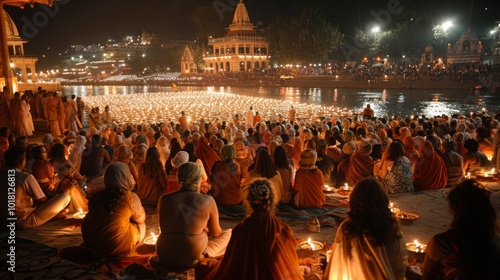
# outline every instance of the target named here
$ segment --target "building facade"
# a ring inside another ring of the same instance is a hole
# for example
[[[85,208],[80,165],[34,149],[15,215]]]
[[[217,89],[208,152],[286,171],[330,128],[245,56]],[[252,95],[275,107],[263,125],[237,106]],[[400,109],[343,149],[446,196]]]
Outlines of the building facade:
[[[37,56],[26,56],[24,53],[24,44],[28,42],[20,37],[20,36],[17,28],[11,17],[2,8],[1,12],[5,14],[5,24],[7,43],[9,51],[10,57],[10,65],[13,70],[19,70],[14,72],[20,73],[20,77],[17,78],[26,83],[30,78],[33,82],[37,82],[37,78],[35,65],[38,60]],[[28,70],[30,70],[30,75],[28,75]]]
[[[466,63],[472,63],[481,62],[482,51],[483,51],[482,43],[473,31],[468,30],[468,31],[463,32],[459,40],[454,44],[448,44],[447,51],[447,64]]]
[[[265,37],[260,32],[251,22],[245,4],[241,0],[235,10],[233,20],[223,37],[215,38],[210,37],[208,40],[208,52],[204,55],[205,67],[205,73],[210,74],[214,74],[224,72],[245,72],[265,69],[269,67],[269,44]]]

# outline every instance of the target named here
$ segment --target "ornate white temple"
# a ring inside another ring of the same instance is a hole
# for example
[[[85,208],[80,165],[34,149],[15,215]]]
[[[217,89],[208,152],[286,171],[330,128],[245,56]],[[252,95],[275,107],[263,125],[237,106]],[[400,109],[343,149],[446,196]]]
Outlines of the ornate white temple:
[[[223,72],[245,72],[255,70],[260,70],[268,68],[269,64],[269,45],[265,37],[260,34],[256,28],[251,22],[245,4],[241,0],[235,10],[233,20],[223,37],[215,38],[210,37],[208,41],[209,51],[204,55],[205,65],[205,73],[212,74]]]
[[[462,63],[472,63],[481,61],[482,49],[482,44],[481,42],[473,31],[468,30],[468,31],[463,32],[459,40],[454,44],[448,44],[447,49],[447,64]]]

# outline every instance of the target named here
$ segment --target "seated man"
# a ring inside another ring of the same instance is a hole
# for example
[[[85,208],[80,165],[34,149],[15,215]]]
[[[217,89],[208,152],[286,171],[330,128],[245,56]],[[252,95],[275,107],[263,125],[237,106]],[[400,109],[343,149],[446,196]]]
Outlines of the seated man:
[[[48,200],[33,175],[21,171],[26,163],[25,151],[24,147],[15,146],[6,151],[5,158],[7,169],[10,175],[11,170],[15,170],[15,215],[17,219],[17,226],[21,228],[33,228],[39,226],[52,219],[61,219],[65,218],[68,211],[66,208],[70,202],[70,196],[65,193],[61,193]]]
[[[201,181],[201,169],[197,164],[189,162],[181,165],[178,171],[178,179],[181,185],[181,189],[176,192],[164,195],[160,199],[158,206],[157,211],[161,233],[156,244],[156,249],[159,261],[163,265],[172,268],[185,268],[193,266],[194,262],[204,257],[214,257],[224,254],[227,245],[231,236],[231,230],[222,231],[219,222],[219,215],[216,203],[211,196],[203,195],[199,193]]]
[[[324,182],[323,173],[315,165],[317,159],[317,155],[316,151],[309,149],[306,150],[301,153],[301,159],[299,163],[299,169],[296,173],[294,189],[297,192],[294,201],[295,205],[300,208],[309,208],[320,207],[325,203],[326,199],[325,195],[323,192]]]

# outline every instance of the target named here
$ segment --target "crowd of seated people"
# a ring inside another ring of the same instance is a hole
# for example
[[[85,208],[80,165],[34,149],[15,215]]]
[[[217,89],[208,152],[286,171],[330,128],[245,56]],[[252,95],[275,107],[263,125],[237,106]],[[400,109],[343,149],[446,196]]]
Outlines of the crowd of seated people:
[[[1,156],[2,169],[9,167],[19,169],[18,174],[37,192],[25,191],[25,195],[41,205],[24,205],[18,222],[24,227],[35,227],[53,218],[64,217],[68,209],[83,208],[89,211],[82,228],[85,244],[101,256],[123,254],[132,249],[144,236],[143,203],[158,206],[160,226],[170,224],[180,226],[180,221],[162,217],[168,201],[179,201],[190,192],[203,197],[211,196],[214,200],[208,200],[216,206],[240,204],[245,201],[244,193],[255,180],[264,180],[270,184],[276,204],[287,204],[297,208],[321,208],[325,202],[324,186],[340,187],[347,183],[352,186],[362,185],[366,178],[372,178],[384,193],[399,193],[430,190],[459,186],[467,177],[479,175],[494,168],[498,170],[500,143],[498,134],[499,122],[495,117],[483,114],[468,116],[441,116],[430,118],[383,117],[367,119],[350,117],[289,122],[285,119],[281,123],[262,120],[251,125],[239,120],[235,123],[201,121],[188,124],[185,130],[174,122],[162,124],[129,124],[95,127],[85,130],[63,133],[63,138],[46,136],[44,144],[30,147],[31,166],[27,168],[21,157],[26,158],[26,139],[19,137],[19,141],[9,141],[12,137],[8,129],[0,129],[0,143],[4,143]],[[213,220],[219,215],[212,210],[206,209],[200,215],[200,228],[181,228],[177,231],[166,230],[157,246],[159,253],[163,243],[175,246],[169,238],[173,236],[180,240],[204,234],[196,243],[197,249],[183,259],[173,259],[166,253],[159,254],[159,263],[176,266],[191,266],[193,261],[208,256],[209,237],[219,237],[223,232]],[[104,175],[104,190],[87,201],[79,183],[94,179]],[[126,217],[124,221],[117,221],[112,233],[93,230],[97,222],[89,220],[101,220],[108,215],[108,223],[120,210]],[[27,214],[50,202],[52,206],[49,213],[32,217]],[[391,234],[392,242],[399,239],[396,227]],[[215,252],[223,253],[223,246],[216,248]],[[133,160],[139,156],[137,167]],[[211,228],[208,233],[204,229],[207,225]],[[122,225],[126,219],[127,229]]]

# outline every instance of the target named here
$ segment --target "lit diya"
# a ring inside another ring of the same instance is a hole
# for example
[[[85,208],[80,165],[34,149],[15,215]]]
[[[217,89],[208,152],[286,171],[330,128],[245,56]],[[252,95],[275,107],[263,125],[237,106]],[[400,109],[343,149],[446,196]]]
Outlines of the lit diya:
[[[84,219],[87,213],[88,212],[83,212],[81,208],[80,207],[79,212],[75,213],[73,216],[74,220],[75,219],[81,220]]]
[[[428,246],[425,244],[419,243],[417,239],[415,239],[414,242],[408,243],[406,243],[406,247],[408,252],[409,257],[417,259],[417,261],[422,261],[424,257],[426,248]]]
[[[352,192],[353,188],[351,187],[349,187],[348,183],[344,183],[346,184],[338,190],[337,193],[341,195],[347,196]]]
[[[323,244],[320,242],[316,241],[312,241],[311,238],[307,238],[309,239],[306,241],[301,242],[300,245],[299,245],[302,250],[311,251],[318,251],[323,249]]]
[[[333,188],[328,185],[324,185],[323,192],[327,193],[331,193],[335,192],[334,188]]]
[[[157,241],[157,236],[152,232],[151,231],[151,236],[148,237],[144,239],[143,243],[147,245],[155,245]]]

